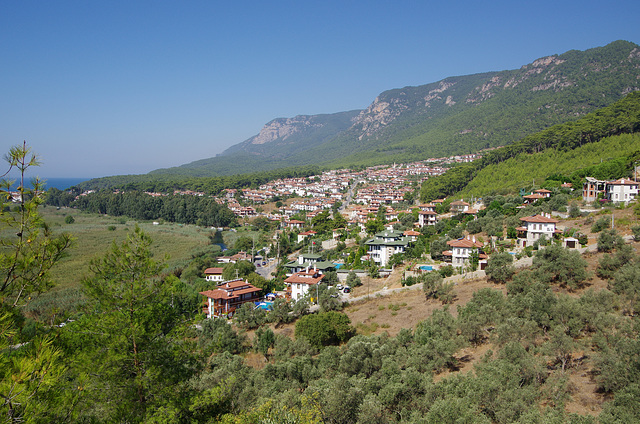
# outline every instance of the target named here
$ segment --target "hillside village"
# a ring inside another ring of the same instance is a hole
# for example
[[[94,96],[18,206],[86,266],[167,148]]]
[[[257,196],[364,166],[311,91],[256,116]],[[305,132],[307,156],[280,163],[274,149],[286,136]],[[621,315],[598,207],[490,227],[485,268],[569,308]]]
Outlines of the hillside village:
[[[245,302],[268,311],[275,298],[298,301],[305,297],[314,304],[319,301],[313,293],[328,275],[327,287],[336,287],[342,302],[348,302],[353,296],[346,279],[388,277],[402,268],[401,285],[428,272],[439,272],[445,277],[485,271],[491,251],[508,251],[514,258],[529,257],[543,245],[555,242],[567,249],[586,249],[589,238],[566,225],[564,220],[569,217],[567,198],[571,200],[574,217],[593,210],[593,205],[625,206],[638,199],[638,183],[632,179],[602,181],[587,177],[581,190],[575,190],[570,183],[561,184],[554,191],[544,188],[521,193],[511,215],[517,215],[517,225],[506,228],[506,238],[500,230],[495,234],[473,230],[469,222],[486,217],[487,207],[496,211],[494,203],[487,204],[481,199],[458,200],[442,199],[420,204],[415,198],[416,185],[430,177],[445,172],[440,158],[438,166],[422,163],[370,167],[362,171],[332,170],[315,177],[272,181],[254,190],[226,190],[223,199],[246,226],[259,217],[275,224],[274,240],[286,235],[297,244],[289,259],[273,252],[273,246],[254,246],[252,254],[242,251],[231,256],[220,256],[218,262],[225,264],[249,261],[259,268],[267,265],[272,274],[263,274],[267,279],[278,276],[277,268],[284,270],[281,290],[259,296],[260,290],[243,280],[222,281],[221,276],[224,268],[207,268],[204,272],[208,281],[218,281],[219,289],[200,293],[208,300],[204,310],[207,317],[231,317]],[[415,255],[415,245],[428,234],[434,235],[437,224],[467,223],[467,231],[459,233],[457,238],[446,237],[444,250],[426,255],[420,251]],[[350,265],[344,261],[351,255],[345,250],[338,256],[321,252],[333,252],[340,242],[344,248],[355,244],[354,236],[362,241],[361,256]],[[313,220],[324,211],[343,225],[317,231]],[[472,161],[480,155],[446,158],[447,163]],[[273,205],[269,212],[242,204]],[[554,206],[548,206],[556,196],[564,200]],[[520,216],[524,210],[532,210],[532,215]],[[579,202],[583,211],[576,212]]]
[[[599,336],[609,331],[608,325],[622,325],[635,317],[635,254],[640,238],[637,169],[630,167],[608,179],[585,177],[581,188],[556,176],[512,193],[463,198],[454,196],[426,201],[420,198],[420,187],[431,179],[440,177],[453,162],[472,163],[482,155],[373,167],[357,171],[333,170],[302,178],[274,180],[253,189],[225,191],[214,197],[199,191],[177,190],[172,193],[84,192],[77,199],[135,199],[132,205],[169,200],[187,206],[192,199],[235,219],[230,226],[197,226],[209,234],[209,245],[192,254],[187,267],[171,270],[156,283],[172,281],[167,312],[179,304],[181,321],[193,323],[189,334],[204,353],[205,367],[191,382],[206,391],[211,377],[222,372],[214,387],[225,387],[227,379],[245,375],[233,390],[243,399],[239,410],[226,406],[223,414],[244,414],[251,410],[251,385],[262,384],[263,396],[272,397],[273,384],[313,387],[313,378],[277,369],[305,360],[308,372],[326,374],[333,383],[352,375],[338,392],[344,398],[362,382],[389,372],[402,380],[397,390],[418,390],[414,396],[402,395],[400,408],[379,389],[358,388],[381,401],[374,414],[389,417],[385,422],[401,422],[401,415],[433,414],[415,402],[457,380],[473,381],[477,388],[465,391],[465,396],[486,396],[488,383],[496,378],[486,366],[515,367],[521,360],[535,365],[537,378],[518,377],[529,368],[509,371],[520,387],[513,390],[565,418],[586,419],[629,410],[611,401],[611,392],[624,393],[635,372],[622,375],[610,370],[599,349],[615,349],[615,367],[635,363],[614,339],[605,343]],[[366,422],[367,409],[326,404],[323,400],[311,409],[334,417],[332,422]],[[491,413],[506,417],[495,422],[515,422],[512,418],[533,411],[506,401],[491,406]],[[60,330],[68,338],[83,328],[83,317],[69,313]],[[154,219],[147,225],[160,228],[182,225]],[[520,359],[500,359],[511,349],[516,349]],[[137,227],[126,237],[144,237]],[[562,403],[547,393],[564,393]],[[475,400],[465,398],[474,412]],[[354,361],[352,355],[362,355],[366,359]],[[297,402],[296,411],[308,410]],[[100,287],[111,280],[96,280]],[[11,198],[22,201],[19,192]],[[289,395],[299,397],[298,388]]]
[[[614,424],[640,422],[640,207],[639,190],[640,94],[636,86],[640,47],[619,41],[606,50],[607,62],[598,51],[551,56],[512,72],[482,74],[383,93],[359,117],[368,125],[332,135],[328,143],[288,157],[296,166],[272,170],[268,159],[248,151],[234,176],[195,176],[193,169],[100,179],[66,190],[17,187],[3,181],[0,323],[0,401],[6,422],[291,423],[520,423]],[[23,174],[38,163],[25,142],[9,151],[9,163]],[[335,161],[305,167],[302,159],[327,147]],[[445,115],[460,110],[464,119],[432,125],[435,102]],[[372,150],[353,153],[350,146],[364,140]],[[278,136],[271,154],[290,149]],[[243,176],[239,168],[252,166],[266,170]],[[423,159],[428,156],[472,151],[479,153]],[[504,120],[508,104],[518,112]],[[513,102],[512,93],[524,93],[521,102]],[[598,81],[585,89],[584,77]],[[366,131],[366,138],[353,137],[354,131]]]
[[[242,251],[218,257],[219,266],[202,269],[206,281],[216,282],[221,288],[200,293],[208,300],[204,310],[207,317],[233,317],[235,311],[246,302],[261,306],[266,310],[277,296],[296,301],[305,296],[317,304],[310,291],[322,282],[323,274],[330,274],[329,288],[339,283],[341,300],[347,303],[352,296],[347,277],[389,277],[397,267],[403,268],[402,285],[406,277],[420,276],[426,271],[438,271],[445,277],[485,270],[491,252],[506,250],[515,257],[529,256],[543,243],[556,242],[568,249],[586,248],[588,238],[563,224],[568,214],[569,202],[577,209],[580,203],[584,214],[594,205],[627,205],[638,198],[638,184],[635,179],[599,180],[587,176],[582,188],[575,188],[569,183],[560,184],[553,190],[542,188],[521,191],[515,199],[502,198],[502,202],[513,203],[507,215],[518,216],[514,225],[495,231],[477,226],[478,218],[486,219],[488,210],[496,211],[495,204],[486,204],[486,199],[437,199],[427,203],[419,203],[418,190],[422,182],[434,176],[442,175],[450,166],[479,159],[483,156],[479,153],[410,163],[368,167],[360,171],[344,169],[326,171],[315,176],[274,180],[255,189],[227,189],[215,200],[233,211],[243,226],[251,226],[256,219],[266,219],[274,230],[269,245],[253,245],[251,252]],[[280,276],[280,281],[262,287],[281,287],[278,293],[268,293],[241,279],[222,281],[223,266],[240,262],[251,262],[267,280]],[[433,236],[442,233],[443,228],[454,229],[442,239],[444,246],[438,251],[424,244],[438,242]],[[291,240],[294,250],[281,252],[273,246],[284,236]],[[318,230],[317,216],[324,219],[338,224]],[[204,197],[204,192],[174,191],[173,195]],[[168,196],[163,193],[146,192],[151,197]],[[336,256],[335,249],[342,243],[342,253]],[[548,206],[555,198],[563,199],[553,206]],[[527,217],[519,211],[532,211]],[[359,251],[353,247],[361,243]]]

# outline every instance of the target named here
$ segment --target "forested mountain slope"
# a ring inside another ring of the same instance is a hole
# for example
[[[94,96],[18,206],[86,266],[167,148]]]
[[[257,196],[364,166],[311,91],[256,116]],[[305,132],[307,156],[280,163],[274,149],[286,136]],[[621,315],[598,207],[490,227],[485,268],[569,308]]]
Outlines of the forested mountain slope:
[[[527,155],[546,151],[550,154],[568,152],[594,142],[598,142],[606,137],[623,134],[631,134],[640,132],[640,92],[634,92],[612,105],[598,110],[576,121],[557,125],[526,137],[515,143],[489,152],[482,159],[453,168],[441,176],[425,181],[421,189],[421,199],[428,200],[449,196],[463,190],[479,175],[486,180],[488,172],[502,172],[496,168],[487,168],[512,160],[503,167],[514,166]],[[634,150],[637,138],[629,137],[624,139],[624,143],[632,143],[622,151]],[[612,151],[605,159],[620,157],[621,151]],[[590,165],[591,158],[585,157],[582,166]],[[484,193],[492,192],[492,188],[484,187]],[[514,184],[518,185],[518,180],[510,182],[510,187]],[[553,173],[559,172],[560,168],[556,168]]]
[[[457,154],[469,153],[492,147],[503,146],[556,124],[574,120],[588,113],[617,101],[629,93],[640,89],[640,46],[626,41],[616,41],[606,46],[582,51],[573,50],[560,55],[553,55],[539,59],[518,69],[447,78],[441,81],[420,86],[389,90],[380,94],[366,110],[325,115],[307,116],[270,121],[258,135],[229,149],[221,156],[154,172],[200,176],[222,175],[277,168],[283,166],[316,164],[331,167],[399,162]]]

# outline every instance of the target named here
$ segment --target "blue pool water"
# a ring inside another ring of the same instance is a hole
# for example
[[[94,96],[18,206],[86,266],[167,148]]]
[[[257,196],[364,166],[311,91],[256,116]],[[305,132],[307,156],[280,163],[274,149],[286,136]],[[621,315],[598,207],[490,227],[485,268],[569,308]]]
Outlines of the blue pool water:
[[[431,271],[433,270],[433,267],[429,265],[422,265],[424,266],[420,266],[421,271],[422,270]]]
[[[274,303],[270,301],[264,301],[256,304],[256,306],[257,306],[267,311],[269,311],[272,309],[271,306]]]

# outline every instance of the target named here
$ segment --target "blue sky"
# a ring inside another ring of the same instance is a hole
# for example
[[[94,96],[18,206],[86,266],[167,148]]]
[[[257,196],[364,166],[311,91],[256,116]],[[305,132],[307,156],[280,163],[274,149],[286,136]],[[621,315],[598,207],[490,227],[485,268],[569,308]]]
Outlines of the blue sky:
[[[542,56],[602,46],[620,38],[640,44],[640,1],[492,1],[290,1],[0,1],[0,147],[3,153],[25,139],[44,161],[37,173],[43,177],[97,177],[110,175],[137,174],[211,157],[259,132],[263,125],[274,118],[308,114],[330,113],[367,107],[382,90],[437,82],[449,76],[518,68]]]

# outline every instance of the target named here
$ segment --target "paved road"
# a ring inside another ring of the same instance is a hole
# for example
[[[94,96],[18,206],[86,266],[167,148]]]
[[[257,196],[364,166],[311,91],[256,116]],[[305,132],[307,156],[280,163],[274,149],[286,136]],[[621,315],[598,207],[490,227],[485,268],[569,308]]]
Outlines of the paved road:
[[[259,267],[256,267],[256,272],[260,275],[267,279],[271,279],[272,278],[271,274],[277,267],[277,262],[276,260],[272,258],[267,263],[267,265]]]

